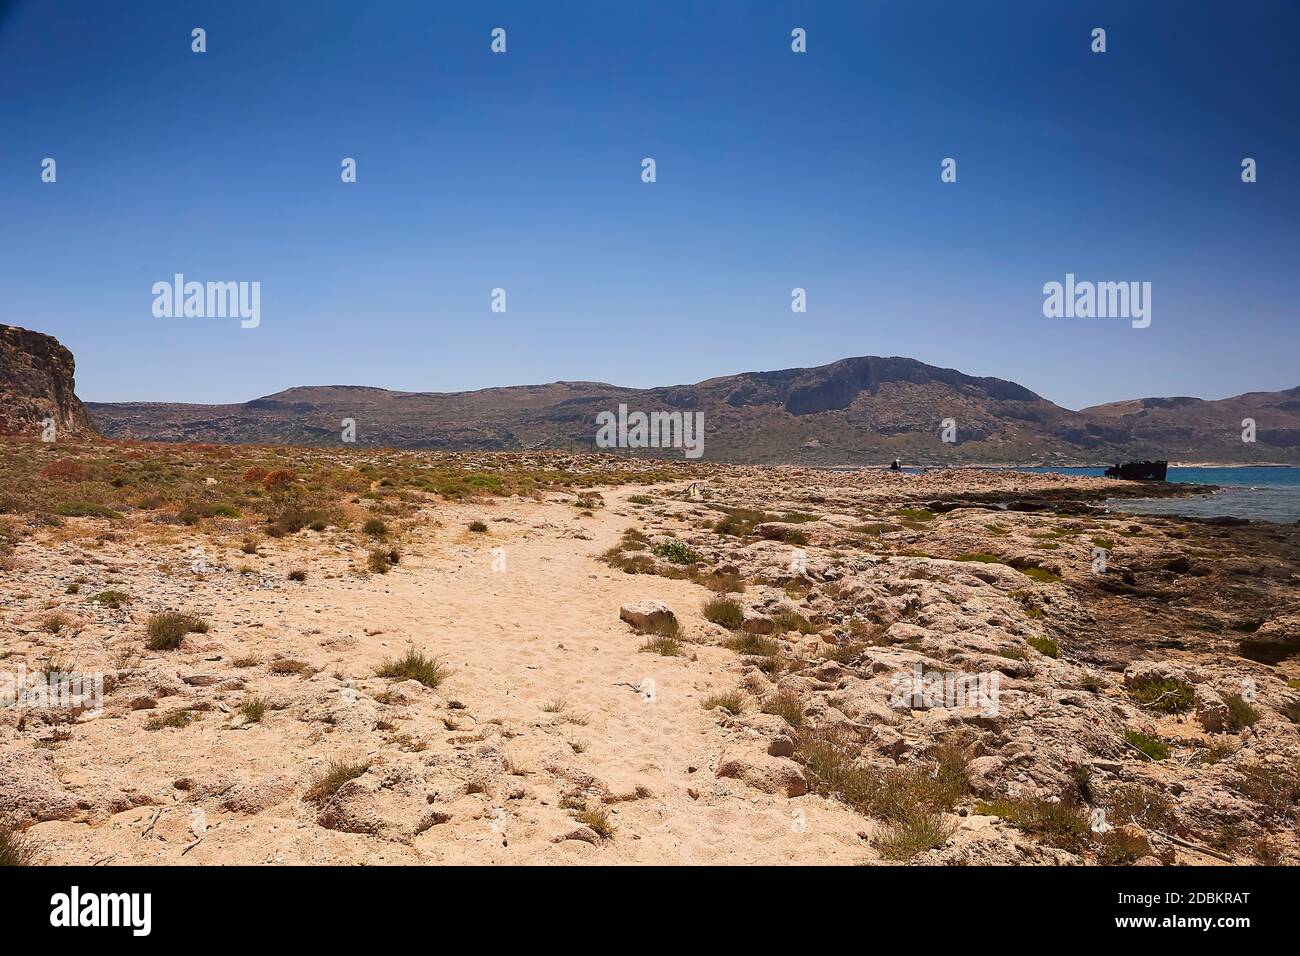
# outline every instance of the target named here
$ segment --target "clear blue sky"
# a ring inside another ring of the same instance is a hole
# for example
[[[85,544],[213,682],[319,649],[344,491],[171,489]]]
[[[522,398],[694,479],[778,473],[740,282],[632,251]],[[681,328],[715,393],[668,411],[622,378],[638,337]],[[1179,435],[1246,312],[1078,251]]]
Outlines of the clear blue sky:
[[[558,2],[56,2],[0,0],[0,320],[52,333],[76,352],[79,393],[87,400],[241,401],[298,384],[359,384],[437,391],[581,378],[635,386],[689,382],[733,372],[816,365],[855,354],[898,355],[1016,381],[1069,408],[1149,394],[1227,395],[1300,383],[1300,3],[1115,2]],[[261,281],[262,326],[244,331],[235,320],[154,318],[150,286],[178,271],[192,279]],[[1151,281],[1153,324],[1043,318],[1041,286],[1072,271],[1082,279]],[[340,183],[342,157],[358,159],[358,184]],[[1240,183],[1242,157],[1259,161],[1259,183]],[[790,313],[793,286],[808,289],[808,314]],[[1092,27],[1108,29],[1108,53],[1089,52]],[[792,27],[808,29],[808,54],[790,52]],[[958,183],[940,183],[940,160],[958,159]],[[508,313],[490,312],[490,289],[508,289]],[[491,55],[489,32],[508,30],[508,53]],[[43,157],[57,158],[58,183],[39,182]],[[207,28],[208,53],[190,52],[192,27]],[[642,157],[657,159],[658,183],[640,182]]]

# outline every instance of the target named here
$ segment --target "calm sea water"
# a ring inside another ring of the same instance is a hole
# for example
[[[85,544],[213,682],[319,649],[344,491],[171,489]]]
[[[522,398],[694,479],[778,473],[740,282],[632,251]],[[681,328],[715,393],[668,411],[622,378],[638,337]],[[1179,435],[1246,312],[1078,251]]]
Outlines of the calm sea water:
[[[1143,514],[1181,514],[1205,517],[1232,516],[1279,523],[1293,523],[1300,520],[1300,467],[1241,467],[1233,468],[1169,467],[1167,481],[1217,485],[1222,489],[1210,495],[1165,499],[1110,499],[1106,504],[1114,510]],[[1103,468],[1036,467],[1019,470],[1084,475],[1103,475]]]

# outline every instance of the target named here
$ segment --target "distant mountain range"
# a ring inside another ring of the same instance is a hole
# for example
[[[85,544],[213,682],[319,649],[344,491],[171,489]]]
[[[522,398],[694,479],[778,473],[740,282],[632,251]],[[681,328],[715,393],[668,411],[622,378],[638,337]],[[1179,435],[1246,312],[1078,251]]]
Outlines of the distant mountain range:
[[[931,366],[909,358],[859,357],[811,368],[737,374],[686,385],[636,389],[591,382],[560,382],[449,393],[399,392],[360,386],[301,386],[241,404],[88,403],[87,409],[105,436],[168,441],[324,445],[340,445],[344,419],[354,420],[357,445],[443,450],[548,448],[585,451],[594,448],[598,414],[625,404],[630,411],[697,411],[704,415],[705,459],[749,463],[872,464],[899,457],[910,463],[1096,463],[1145,458],[1185,461],[1300,463],[1300,388],[1212,401],[1190,398],[1149,398],[1070,411],[1015,383]],[[1256,421],[1256,443],[1242,442],[1242,420]],[[954,420],[956,443],[941,441],[944,419]],[[682,453],[653,448],[643,453],[677,457]]]
[[[62,435],[100,432],[107,437],[172,442],[343,445],[344,420],[354,421],[357,446],[445,450],[594,449],[600,412],[697,412],[703,415],[705,460],[829,465],[885,462],[897,456],[909,463],[1100,463],[1146,458],[1192,461],[1300,464],[1300,389],[1252,393],[1212,402],[1190,397],[1135,399],[1071,412],[1012,382],[935,367],[907,358],[853,357],[815,368],[743,373],[693,384],[637,389],[590,382],[560,382],[449,393],[399,392],[360,386],[301,386],[240,404],[82,403],[75,396],[73,355],[51,336],[0,324],[0,433],[39,434],[43,420],[54,418]],[[1243,419],[1255,420],[1255,443],[1242,442]],[[638,452],[678,458],[682,451],[660,448]],[[947,418],[955,443],[941,441]]]

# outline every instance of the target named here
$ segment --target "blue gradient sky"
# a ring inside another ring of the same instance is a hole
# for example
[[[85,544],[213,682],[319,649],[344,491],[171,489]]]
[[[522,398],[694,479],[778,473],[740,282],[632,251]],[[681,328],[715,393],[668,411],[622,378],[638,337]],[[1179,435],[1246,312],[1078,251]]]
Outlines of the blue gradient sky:
[[[1002,3],[640,3],[38,2],[0,2],[0,320],[52,333],[76,352],[79,393],[87,400],[241,401],[297,384],[356,384],[439,391],[579,378],[637,386],[689,382],[727,373],[819,364],[855,354],[898,355],[1016,381],[1069,408],[1149,394],[1225,395],[1300,385],[1300,6],[1293,2]],[[1083,279],[1152,281],[1153,323],[1142,331],[1123,321],[1044,319],[1041,286],[1069,271]],[[151,285],[179,271],[194,279],[262,282],[262,326],[243,331],[235,320],[153,318]],[[488,52],[492,27],[508,29],[508,54]],[[1260,182],[1240,183],[1241,157],[1258,159]],[[790,53],[791,27],[808,29],[809,53]],[[1107,27],[1109,52],[1089,52],[1091,27]],[[359,183],[340,183],[341,157],[358,159]],[[209,53],[190,53],[191,27],[207,28]],[[808,289],[809,313],[790,313],[793,286]],[[959,160],[957,184],[939,182],[943,156]],[[489,312],[492,287],[508,289],[509,312]],[[640,182],[641,157],[656,157],[659,182]],[[40,183],[40,160],[58,159],[58,183]]]

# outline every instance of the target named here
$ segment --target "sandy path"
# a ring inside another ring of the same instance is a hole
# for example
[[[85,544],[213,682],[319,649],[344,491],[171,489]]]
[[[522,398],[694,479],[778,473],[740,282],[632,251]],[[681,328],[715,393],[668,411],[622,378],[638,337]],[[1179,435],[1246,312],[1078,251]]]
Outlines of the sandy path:
[[[770,795],[714,774],[722,749],[741,745],[760,751],[767,741],[700,707],[709,692],[736,688],[740,670],[732,651],[698,642],[714,630],[698,613],[709,592],[693,583],[615,571],[594,559],[639,518],[623,505],[630,490],[604,493],[609,506],[583,518],[568,504],[519,501],[439,508],[441,526],[410,538],[401,566],[386,576],[316,578],[295,590],[260,591],[219,601],[214,643],[228,658],[253,647],[298,657],[323,670],[313,679],[257,676],[247,690],[273,698],[351,676],[363,698],[372,698],[388,684],[372,676],[375,665],[411,646],[443,657],[453,674],[436,692],[404,709],[394,721],[429,744],[421,754],[399,754],[373,728],[342,722],[327,728],[292,717],[297,705],[236,734],[210,718],[183,730],[123,735],[122,721],[97,721],[55,756],[62,778],[73,784],[97,779],[95,749],[112,751],[140,777],[167,780],[185,774],[282,775],[298,779],[294,797],[256,814],[229,813],[199,796],[166,811],[146,840],[138,836],[158,808],[135,807],[94,825],[71,821],[40,824],[35,832],[65,845],[68,860],[116,856],[112,862],[174,862],[651,863],[858,862],[873,855],[858,833],[872,829],[868,821],[820,797]],[[519,770],[487,794],[457,794],[445,804],[452,819],[405,841],[325,829],[300,797],[311,767],[335,756],[449,763],[475,754],[478,731]],[[575,827],[559,800],[575,781],[593,780],[621,796],[642,787],[650,796],[608,806],[618,833],[600,845],[558,838]],[[639,652],[642,640],[617,618],[622,602],[659,599],[674,609],[683,627],[687,656],[672,658]],[[203,841],[181,859],[193,805],[203,806],[209,828]],[[473,534],[464,529],[473,518],[489,520],[489,535]],[[441,723],[448,715],[460,726],[453,732]],[[636,690],[653,683],[653,700]]]

